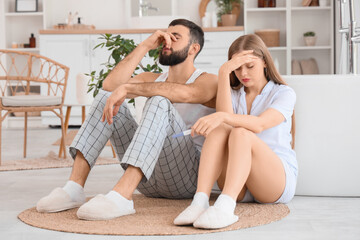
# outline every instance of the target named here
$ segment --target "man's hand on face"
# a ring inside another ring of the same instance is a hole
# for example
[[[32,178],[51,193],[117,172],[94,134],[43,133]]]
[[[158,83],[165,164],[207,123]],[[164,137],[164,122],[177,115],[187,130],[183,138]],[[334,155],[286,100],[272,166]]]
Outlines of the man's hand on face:
[[[149,49],[154,49],[161,45],[163,43],[165,48],[171,48],[172,41],[177,41],[176,37],[173,34],[161,31],[162,30],[157,30],[157,31],[147,38],[144,42]]]
[[[112,93],[108,99],[107,98],[106,104],[103,111],[102,120],[100,121],[104,122],[106,120],[110,126],[113,122],[113,116],[115,116],[119,110],[119,109],[121,105],[124,101],[127,95],[127,92],[124,85],[122,85],[115,89]]]

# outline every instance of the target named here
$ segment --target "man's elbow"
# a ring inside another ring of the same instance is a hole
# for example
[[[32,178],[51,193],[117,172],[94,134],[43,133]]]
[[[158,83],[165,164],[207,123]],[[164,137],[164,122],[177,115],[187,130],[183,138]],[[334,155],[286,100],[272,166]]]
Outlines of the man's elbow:
[[[110,82],[106,80],[108,79],[105,79],[102,84],[102,89],[106,91],[111,91],[111,87],[109,83]]]
[[[194,93],[190,92],[185,92],[180,95],[180,97],[179,102],[186,103],[198,103],[202,104],[204,102],[200,100],[198,95]]]

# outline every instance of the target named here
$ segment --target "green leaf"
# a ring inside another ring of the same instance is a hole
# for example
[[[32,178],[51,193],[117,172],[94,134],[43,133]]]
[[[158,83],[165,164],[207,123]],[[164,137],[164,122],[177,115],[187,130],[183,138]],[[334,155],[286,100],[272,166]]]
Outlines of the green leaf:
[[[121,35],[101,34],[99,38],[102,42],[95,46],[94,48],[101,48],[105,47],[109,53],[109,57],[107,58],[107,62],[100,65],[106,68],[96,71],[92,71],[90,74],[86,73],[86,75],[91,77],[88,84],[88,92],[93,91],[94,98],[98,93],[101,88],[103,82],[110,72],[114,69],[117,64],[121,61],[137,47],[133,39],[126,39],[121,37]],[[156,49],[153,49],[149,51],[148,55],[152,62],[145,67],[140,63],[135,69],[132,76],[138,75],[137,71],[142,70],[142,71],[151,72],[161,73],[162,71],[158,63],[159,56],[162,46],[160,46]]]

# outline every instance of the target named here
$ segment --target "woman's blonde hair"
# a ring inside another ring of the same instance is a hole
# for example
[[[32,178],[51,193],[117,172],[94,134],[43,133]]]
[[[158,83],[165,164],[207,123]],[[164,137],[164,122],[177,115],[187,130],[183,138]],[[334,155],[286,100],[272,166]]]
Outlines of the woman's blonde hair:
[[[268,49],[265,44],[260,37],[254,34],[250,34],[248,35],[244,35],[236,39],[231,45],[228,52],[228,60],[230,60],[234,54],[242,51],[249,50],[254,50],[253,54],[258,57],[262,59],[266,63],[266,68],[264,68],[264,75],[269,82],[271,80],[279,84],[287,85],[287,84],[280,75],[274,64],[273,60]],[[230,84],[233,89],[239,89],[243,86],[236,76],[234,72],[230,73]],[[291,145],[294,150],[295,144],[295,112],[293,112],[292,119],[292,125],[291,129],[292,139]]]
[[[250,34],[248,35],[244,35],[236,39],[231,45],[228,51],[228,60],[230,60],[234,54],[247,50],[254,50],[253,54],[258,57],[262,59],[266,63],[266,68],[264,68],[264,74],[267,80],[271,80],[275,82],[275,83],[287,85],[280,75],[275,66],[272,58],[265,44],[260,37],[254,34]],[[230,75],[230,84],[233,89],[239,89],[243,86],[236,76],[233,71]]]

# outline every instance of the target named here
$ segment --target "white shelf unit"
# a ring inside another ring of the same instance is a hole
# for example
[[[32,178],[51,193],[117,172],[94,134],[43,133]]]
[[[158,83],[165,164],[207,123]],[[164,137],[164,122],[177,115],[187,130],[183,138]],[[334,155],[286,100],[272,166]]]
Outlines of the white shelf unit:
[[[0,38],[2,38],[0,41],[0,48],[3,49],[13,50],[26,52],[39,53],[40,51],[39,42],[39,30],[46,28],[45,15],[45,5],[46,0],[38,0],[38,12],[15,12],[15,0],[2,0],[0,3],[0,19],[2,31],[0,31],[4,33]],[[8,116],[5,121],[4,126],[7,127],[23,127],[23,117]],[[29,43],[29,39],[32,32],[36,40],[36,48],[12,48],[12,42],[19,44]],[[31,116],[29,118],[28,127],[35,127],[40,126],[41,122],[41,117]],[[38,86],[40,85],[34,84],[31,86]],[[41,90],[37,88],[36,92]]]
[[[328,0],[328,6],[321,6],[302,7],[302,0],[277,0],[275,8],[257,8],[257,1],[251,0],[244,0],[244,26],[245,34],[251,34],[260,29],[280,29],[280,47],[270,47],[269,49],[273,58],[278,60],[279,64],[279,70],[282,75],[291,75],[291,63],[292,59],[301,60],[312,58],[316,59],[319,69],[319,74],[332,74],[335,72],[334,67],[334,13],[334,0]],[[315,31],[317,38],[316,46],[305,46],[303,38],[303,33],[308,31]]]
[[[4,22],[4,33],[3,46],[0,46],[1,48],[8,49],[23,51],[39,52],[39,29],[46,29],[45,14],[45,4],[46,0],[38,0],[38,12],[15,12],[15,1],[11,0],[3,0],[3,6],[2,19],[0,20]],[[12,48],[12,43],[15,42],[18,44],[29,43],[29,39],[32,32],[36,39],[36,48]]]

